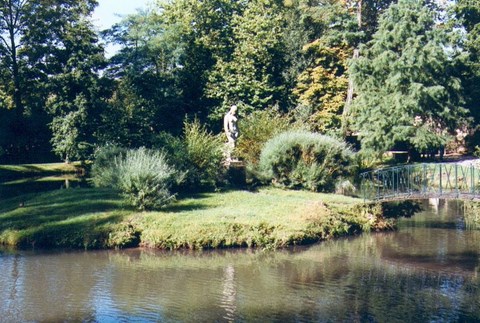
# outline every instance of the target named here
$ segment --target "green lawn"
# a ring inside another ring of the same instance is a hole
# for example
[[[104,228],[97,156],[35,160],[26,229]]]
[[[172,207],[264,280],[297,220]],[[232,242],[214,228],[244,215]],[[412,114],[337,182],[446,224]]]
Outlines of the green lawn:
[[[138,212],[123,203],[121,196],[109,190],[90,188],[75,188],[36,194],[28,194],[0,201],[0,244],[19,247],[107,248],[141,246],[170,249],[185,248],[205,248],[251,246],[274,248],[288,245],[309,243],[342,235],[358,233],[362,231],[389,228],[390,224],[384,221],[379,210],[371,207],[367,213],[360,200],[344,196],[275,189],[262,189],[257,192],[241,191],[232,191],[198,194],[179,198],[177,202],[159,211],[153,212]]]

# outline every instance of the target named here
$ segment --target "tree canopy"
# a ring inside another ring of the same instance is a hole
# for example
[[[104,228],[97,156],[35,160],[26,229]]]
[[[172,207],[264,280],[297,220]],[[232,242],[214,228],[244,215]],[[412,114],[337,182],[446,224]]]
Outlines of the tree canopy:
[[[454,31],[438,25],[436,15],[420,0],[411,1],[401,0],[397,4],[391,5],[380,19],[378,28],[370,42],[363,46],[359,58],[352,63],[351,71],[358,88],[358,96],[354,103],[354,116],[356,128],[365,147],[380,152],[390,149],[397,143],[402,141],[419,150],[427,150],[444,145],[448,134],[460,126],[466,115],[462,93],[462,82],[455,74],[455,63],[458,55],[455,44],[451,42]]]
[[[94,0],[0,0],[0,162],[15,162],[84,159],[91,157],[95,147],[111,144],[134,148],[156,146],[166,134],[181,136],[185,120],[199,120],[209,131],[220,132],[222,116],[231,104],[239,105],[240,117],[260,115],[255,112],[279,113],[308,129],[341,137],[344,133],[341,128],[347,118],[361,140],[362,148],[381,153],[402,142],[417,150],[426,150],[443,145],[457,128],[474,129],[480,121],[480,5],[479,0],[456,0],[441,6],[432,0],[187,0],[153,1],[148,8],[126,17],[119,23],[104,31],[95,30],[90,17],[98,2]],[[120,48],[112,57],[106,58],[102,42],[116,43]]]

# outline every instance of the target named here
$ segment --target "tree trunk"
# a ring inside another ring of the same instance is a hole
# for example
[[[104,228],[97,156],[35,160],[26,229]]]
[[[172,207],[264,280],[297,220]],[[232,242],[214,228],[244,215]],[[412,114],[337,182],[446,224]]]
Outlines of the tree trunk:
[[[11,61],[11,66],[10,68],[14,87],[12,96],[13,98],[15,113],[20,116],[23,112],[20,76],[19,71],[17,51],[16,34],[17,34],[20,22],[19,21],[19,12],[24,4],[23,2],[17,3],[18,9],[12,0],[7,2],[7,7],[2,10],[4,15],[3,20],[5,22],[6,30],[5,30],[8,34],[8,40],[3,38],[5,44],[10,52],[9,54]]]
[[[342,114],[342,133],[345,138],[350,132],[348,119],[350,112],[350,107],[353,99],[355,88],[353,80],[351,76],[349,76],[349,81],[346,100],[344,108]],[[361,30],[362,26],[362,0],[359,0],[357,8],[357,21],[358,29]],[[353,52],[353,60],[359,58],[359,50],[357,47]]]

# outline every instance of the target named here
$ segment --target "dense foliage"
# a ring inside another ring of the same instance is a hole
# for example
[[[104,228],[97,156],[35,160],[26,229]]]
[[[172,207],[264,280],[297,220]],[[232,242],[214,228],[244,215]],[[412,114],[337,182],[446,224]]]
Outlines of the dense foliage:
[[[97,148],[94,155],[94,162],[91,168],[91,176],[92,182],[95,186],[100,187],[118,187],[118,179],[119,175],[118,172],[113,165],[115,165],[118,161],[123,159],[128,149],[113,145],[107,145],[102,147]]]
[[[445,145],[449,135],[462,126],[462,119],[466,114],[463,104],[461,80],[456,76],[454,66],[458,50],[451,47],[450,37],[455,33],[448,34],[446,28],[438,28],[435,22],[438,17],[420,1],[400,0],[397,4],[391,5],[380,20],[378,29],[369,43],[361,49],[361,57],[353,63],[352,74],[358,87],[358,96],[354,103],[355,124],[365,148],[380,152],[393,148],[396,143],[404,141],[419,151],[427,151]]]
[[[221,120],[230,105],[238,104],[243,136],[238,143],[237,154],[250,163],[256,164],[263,143],[284,127],[301,124],[302,128],[338,137],[354,134],[359,136],[363,150],[372,150],[377,156],[401,143],[415,151],[432,150],[445,145],[458,129],[468,134],[479,125],[480,79],[480,27],[479,0],[461,0],[442,2],[430,0],[253,0],[241,1],[219,0],[188,0],[152,1],[147,9],[126,17],[108,30],[96,31],[90,18],[97,4],[96,0],[52,0],[39,2],[30,0],[0,0],[0,162],[39,162],[59,158],[66,161],[91,159],[96,147],[113,144],[132,149],[143,147],[168,149],[167,157],[189,172],[192,185],[213,185],[221,176],[218,171]],[[119,50],[107,60],[102,41],[118,44]],[[197,119],[189,129],[183,121]]]
[[[219,182],[224,171],[222,164],[224,149],[223,138],[219,135],[215,135],[208,131],[205,126],[201,125],[198,119],[191,121],[185,120],[184,123],[183,135],[179,137],[174,136],[165,132],[158,135],[155,140],[155,147],[165,152],[170,164],[187,175],[180,188],[183,189],[193,189],[196,187],[215,187]]]
[[[184,174],[179,172],[173,167],[168,164],[165,153],[141,148],[133,150],[128,150],[124,153],[118,150],[108,148],[101,158],[97,161],[101,164],[94,166],[97,170],[94,174],[94,182],[99,186],[111,187],[120,191],[131,205],[141,210],[154,209],[161,207],[173,201],[176,195],[171,192],[172,186],[176,185],[183,180]],[[104,158],[108,155],[114,156],[108,165],[104,165]]]
[[[0,116],[5,122],[2,126],[1,146],[6,161],[26,161],[47,155],[52,146],[55,153],[64,160],[87,158],[93,143],[98,110],[102,107],[104,94],[99,86],[101,77],[97,73],[105,64],[102,47],[91,23],[88,19],[97,3],[95,0],[55,0],[43,2],[28,0],[1,0],[0,5]]]
[[[255,111],[240,121],[241,135],[236,145],[235,154],[240,158],[250,164],[254,165],[258,164],[261,152],[264,145],[267,141],[277,134],[286,131],[290,126],[290,119],[275,110],[266,110],[264,111]]]
[[[320,134],[298,131],[289,131],[278,135],[267,142],[261,153],[259,165],[264,174],[264,176],[275,184],[290,188],[304,188],[314,191],[333,191],[336,179],[343,176],[348,176],[352,166],[353,156],[353,152],[343,143],[333,138]]]

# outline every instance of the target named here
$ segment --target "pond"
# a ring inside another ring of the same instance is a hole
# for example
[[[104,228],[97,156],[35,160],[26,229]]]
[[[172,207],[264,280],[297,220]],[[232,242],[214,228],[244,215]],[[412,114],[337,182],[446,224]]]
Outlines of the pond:
[[[395,322],[416,321],[480,321],[480,231],[466,230],[461,213],[461,202],[426,201],[422,204],[425,210],[411,218],[401,220],[398,232],[370,234],[327,242],[305,247],[277,251],[239,250],[166,252],[138,249],[115,251],[0,251],[0,322],[36,321],[137,322],[159,321],[163,322],[294,321],[302,322],[345,321]]]
[[[19,196],[25,194],[42,192],[54,190],[88,186],[87,180],[83,177],[72,174],[67,174],[65,175],[57,175],[38,177],[27,177],[8,180],[0,179],[0,200]]]

